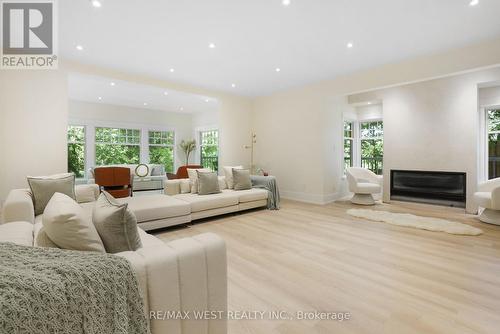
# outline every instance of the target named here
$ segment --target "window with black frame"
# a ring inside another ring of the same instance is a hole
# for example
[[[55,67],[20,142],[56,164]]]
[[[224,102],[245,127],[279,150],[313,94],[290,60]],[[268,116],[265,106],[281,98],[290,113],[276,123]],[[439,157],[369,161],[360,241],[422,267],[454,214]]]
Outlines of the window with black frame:
[[[204,168],[208,168],[214,171],[218,171],[218,166],[219,144],[219,134],[218,130],[210,130],[208,131],[200,131],[200,163]]]

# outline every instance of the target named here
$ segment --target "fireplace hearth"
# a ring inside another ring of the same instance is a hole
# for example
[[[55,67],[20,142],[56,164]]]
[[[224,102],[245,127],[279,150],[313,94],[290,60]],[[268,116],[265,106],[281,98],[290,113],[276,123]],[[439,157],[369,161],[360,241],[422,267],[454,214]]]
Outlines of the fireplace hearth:
[[[435,204],[458,207],[465,207],[466,203],[466,173],[456,172],[426,171],[404,170],[391,170],[390,191],[390,196],[391,200],[396,200],[418,202]]]

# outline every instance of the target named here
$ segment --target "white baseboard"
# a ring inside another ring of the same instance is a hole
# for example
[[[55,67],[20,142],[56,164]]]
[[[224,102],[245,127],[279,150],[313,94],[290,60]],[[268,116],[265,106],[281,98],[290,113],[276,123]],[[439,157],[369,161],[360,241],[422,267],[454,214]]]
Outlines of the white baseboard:
[[[333,193],[325,195],[323,194],[314,194],[299,192],[288,191],[284,190],[280,190],[280,198],[287,199],[307,203],[322,205],[328,204],[333,202],[341,197],[338,193]]]

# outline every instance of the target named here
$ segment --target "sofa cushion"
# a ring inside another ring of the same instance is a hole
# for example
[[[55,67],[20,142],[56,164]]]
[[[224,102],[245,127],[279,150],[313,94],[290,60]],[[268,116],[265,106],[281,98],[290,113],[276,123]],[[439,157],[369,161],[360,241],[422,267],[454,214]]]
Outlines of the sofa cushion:
[[[51,240],[59,247],[65,249],[87,251],[95,251],[104,252],[105,250],[101,240],[90,217],[85,212],[82,207],[71,198],[66,195],[59,193],[55,193],[47,205],[43,214],[42,221],[44,229]]]
[[[250,177],[250,170],[246,169],[233,169],[233,184],[234,190],[247,190],[252,188],[252,183]]]
[[[104,191],[99,197],[94,208],[92,218],[94,224],[99,234],[108,253],[115,253],[127,251],[134,251],[142,247],[142,244],[137,231],[137,220],[134,214],[128,207],[128,203],[120,203],[108,193]]]
[[[27,177],[33,199],[35,215],[38,215],[43,213],[49,201],[56,192],[64,194],[76,201],[75,188],[75,175],[71,173],[66,173],[64,174],[60,174],[49,176],[34,177],[30,176]]]
[[[191,213],[190,204],[167,195],[159,194],[157,195],[131,197],[118,199],[119,202],[128,203],[130,210],[132,210],[136,216],[138,223],[149,221],[159,220],[167,218],[189,215]]]
[[[140,228],[138,228],[138,233],[140,237],[141,241],[143,245],[143,248],[147,247],[164,246],[165,244],[163,241],[156,237],[152,235],[147,233]]]
[[[243,169],[243,166],[224,166],[223,168],[225,176],[225,178],[228,190],[229,189],[233,189],[234,185],[233,180],[233,169]]]
[[[219,187],[219,183],[218,176],[216,172],[201,172],[197,171],[198,179],[198,191],[199,195],[207,195],[219,193],[221,192]]]
[[[198,191],[198,171],[201,172],[211,172],[211,170],[207,168],[195,169],[187,168],[187,170],[189,178],[191,185],[191,193],[197,193]]]
[[[254,201],[265,200],[268,198],[268,191],[264,189],[256,188],[252,188],[252,189],[236,191],[234,190],[225,190],[222,192],[227,193],[232,193],[238,196],[239,202],[242,203],[250,202]]]
[[[196,194],[184,194],[174,195],[175,198],[186,202],[190,204],[191,208],[191,212],[196,212],[213,209],[235,205],[239,203],[238,197],[233,190],[233,192],[225,192],[204,196]]]

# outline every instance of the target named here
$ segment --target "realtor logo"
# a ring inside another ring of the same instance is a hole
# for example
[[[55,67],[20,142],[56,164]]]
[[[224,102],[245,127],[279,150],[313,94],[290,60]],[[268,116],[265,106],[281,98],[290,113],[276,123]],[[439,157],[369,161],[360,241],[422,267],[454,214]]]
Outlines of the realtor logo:
[[[24,2],[12,0],[1,0],[1,14],[2,22],[1,26],[2,30],[1,36],[2,46],[1,69],[53,69],[57,68],[56,42],[56,29],[55,0],[33,0],[29,2]]]

